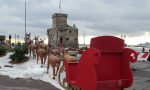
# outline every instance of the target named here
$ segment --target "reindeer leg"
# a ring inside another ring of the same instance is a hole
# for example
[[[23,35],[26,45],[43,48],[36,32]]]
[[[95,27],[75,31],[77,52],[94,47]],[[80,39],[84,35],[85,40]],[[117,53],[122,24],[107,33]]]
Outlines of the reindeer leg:
[[[47,56],[45,54],[44,59],[44,64],[45,64]]]
[[[30,56],[31,58],[31,49],[29,49]]]
[[[35,54],[33,50],[33,60],[35,58]]]
[[[30,48],[28,48],[28,53],[30,58]]]
[[[36,58],[36,53],[34,57]]]
[[[38,65],[39,56],[38,54],[37,57],[37,63]]]
[[[53,79],[55,79],[55,67],[53,67]]]
[[[47,64],[47,74],[49,71],[49,61]]]
[[[57,76],[57,74],[59,70],[60,64],[57,64],[57,68],[55,76]]]
[[[36,50],[34,48],[34,58],[36,58]]]
[[[34,50],[34,58],[36,58],[36,54]]]
[[[40,55],[41,63],[41,69],[43,66],[43,57],[44,56]]]
[[[43,66],[43,57],[41,57],[41,69]]]

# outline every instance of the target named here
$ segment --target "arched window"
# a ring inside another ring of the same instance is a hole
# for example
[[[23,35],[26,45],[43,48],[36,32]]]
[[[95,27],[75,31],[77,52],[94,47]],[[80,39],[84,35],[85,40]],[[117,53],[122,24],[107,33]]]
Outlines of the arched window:
[[[69,31],[70,35],[72,32],[73,31]]]
[[[63,31],[64,30],[60,30],[61,34]]]

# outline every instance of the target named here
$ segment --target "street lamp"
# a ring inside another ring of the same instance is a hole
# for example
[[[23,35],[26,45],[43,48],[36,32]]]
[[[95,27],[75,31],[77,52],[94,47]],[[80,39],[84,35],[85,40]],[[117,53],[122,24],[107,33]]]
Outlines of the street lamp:
[[[12,38],[10,33],[9,38],[9,44],[11,47],[11,38]]]
[[[17,35],[18,42],[19,44],[19,35]]]
[[[16,44],[16,33],[15,35],[15,46]]]

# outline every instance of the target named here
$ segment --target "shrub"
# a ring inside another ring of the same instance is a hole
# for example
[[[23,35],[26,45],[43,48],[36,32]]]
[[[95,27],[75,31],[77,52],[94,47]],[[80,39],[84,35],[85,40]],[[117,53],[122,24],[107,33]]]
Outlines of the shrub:
[[[18,44],[14,49],[14,53],[12,55],[11,54],[9,58],[18,62],[24,60],[25,56],[25,54],[29,53],[28,52],[28,48],[24,45]]]
[[[3,55],[7,54],[6,53],[6,49],[5,46],[0,46],[0,56]]]
[[[7,52],[13,52],[13,48],[10,46],[5,46]]]
[[[86,50],[88,48],[86,47],[81,47],[80,50]]]

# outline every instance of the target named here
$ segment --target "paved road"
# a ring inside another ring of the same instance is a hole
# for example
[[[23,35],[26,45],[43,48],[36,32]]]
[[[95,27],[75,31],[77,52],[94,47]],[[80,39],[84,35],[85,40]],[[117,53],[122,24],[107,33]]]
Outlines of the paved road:
[[[6,76],[4,76],[0,75],[0,90],[60,90],[58,89],[52,85],[48,83],[38,80],[28,79],[12,79]]]
[[[133,75],[139,77],[150,77],[150,72],[146,71],[142,71],[136,70],[138,71],[133,71]]]
[[[0,90],[60,90],[58,89],[52,85],[48,83],[38,80],[28,79],[12,79],[6,76],[4,76],[0,75]],[[150,76],[150,72],[142,71],[133,71],[134,76],[143,77],[148,77]]]

